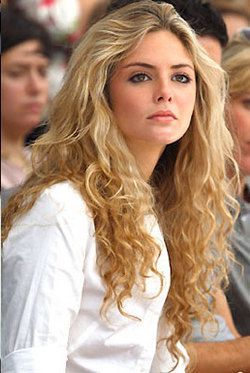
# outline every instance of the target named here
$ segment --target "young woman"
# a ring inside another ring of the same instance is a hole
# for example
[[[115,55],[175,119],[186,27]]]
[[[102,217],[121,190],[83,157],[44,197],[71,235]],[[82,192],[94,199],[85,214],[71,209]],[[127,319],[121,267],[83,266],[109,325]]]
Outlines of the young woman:
[[[143,1],[112,12],[90,28],[72,56],[63,87],[54,102],[51,114],[49,132],[36,143],[33,154],[33,174],[17,196],[13,197],[4,213],[3,290],[3,371],[20,372],[130,372],[184,372],[188,363],[186,352],[180,342],[190,332],[190,317],[195,316],[203,320],[209,318],[206,293],[213,273],[215,286],[226,277],[226,262],[230,251],[225,237],[233,223],[230,211],[236,206],[231,194],[232,181],[226,178],[227,167],[235,168],[232,153],[232,140],[223,120],[225,88],[223,71],[202,50],[192,31],[169,4]]]

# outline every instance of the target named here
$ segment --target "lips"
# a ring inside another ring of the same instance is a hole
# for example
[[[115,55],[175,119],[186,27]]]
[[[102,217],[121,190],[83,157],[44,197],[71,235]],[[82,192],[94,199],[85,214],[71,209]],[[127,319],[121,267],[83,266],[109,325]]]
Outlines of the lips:
[[[167,111],[158,111],[149,116],[147,119],[153,119],[159,121],[170,121],[175,120],[178,118],[169,110],[165,110]]]
[[[39,103],[30,103],[25,105],[26,110],[27,110],[33,113],[37,113],[41,112],[44,106],[43,104]]]

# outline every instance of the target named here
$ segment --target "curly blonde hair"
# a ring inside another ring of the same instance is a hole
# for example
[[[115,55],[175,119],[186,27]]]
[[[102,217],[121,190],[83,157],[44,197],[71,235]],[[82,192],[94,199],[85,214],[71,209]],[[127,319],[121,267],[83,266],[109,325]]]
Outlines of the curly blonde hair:
[[[177,358],[180,354],[175,343],[190,331],[190,317],[195,316],[203,320],[209,317],[206,294],[210,292],[208,280],[213,272],[215,285],[226,279],[226,266],[229,250],[226,237],[233,224],[232,211],[236,207],[232,192],[233,182],[226,177],[228,167],[236,168],[232,153],[232,140],[224,121],[225,78],[222,69],[210,59],[200,46],[194,34],[185,21],[180,18],[171,5],[164,3],[158,4],[148,0],[126,6],[109,14],[91,27],[79,44],[71,58],[63,86],[53,103],[49,120],[50,130],[33,145],[33,173],[17,195],[12,198],[5,211],[3,219],[4,225],[3,234],[6,238],[15,219],[30,209],[42,191],[49,186],[64,180],[69,180],[78,188],[94,217],[98,247],[98,263],[101,276],[106,286],[106,293],[103,304],[103,313],[111,302],[115,302],[121,313],[129,317],[123,308],[125,298],[131,297],[132,289],[135,284],[144,289],[145,278],[151,270],[162,279],[156,267],[160,249],[144,227],[145,214],[152,213],[157,216],[167,244],[171,265],[171,286],[164,310],[167,321],[173,325],[174,331],[167,341],[170,350]],[[182,139],[166,147],[148,183],[143,179],[133,156],[130,152],[116,122],[109,104],[109,81],[117,66],[138,44],[147,33],[160,30],[170,31],[178,37],[190,55],[195,67],[197,83],[197,96],[190,127]]]

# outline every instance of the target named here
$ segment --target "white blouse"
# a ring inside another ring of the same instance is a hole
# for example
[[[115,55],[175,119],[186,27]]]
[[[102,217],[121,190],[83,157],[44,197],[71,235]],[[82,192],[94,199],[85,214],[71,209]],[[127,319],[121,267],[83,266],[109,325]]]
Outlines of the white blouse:
[[[170,270],[168,254],[159,226],[153,216],[146,216],[145,226],[161,247],[161,253],[158,263],[158,270],[164,275],[164,287],[160,295],[152,299],[159,289],[159,278],[152,273],[146,281],[146,292],[144,293],[134,286],[132,297],[124,302],[126,312],[141,319],[124,318],[114,305],[108,312],[108,320],[100,318],[100,310],[105,292],[105,288],[98,273],[96,262],[96,248],[94,222],[79,192],[67,181],[48,188],[42,193],[31,210],[19,219],[12,228],[4,244],[3,254],[2,347],[2,373],[130,373],[149,372],[153,373],[168,372],[177,362],[165,347],[156,348],[157,337],[169,334],[169,327],[159,327],[162,308],[170,287]],[[179,344],[186,358],[180,361],[174,372],[184,372],[188,359],[185,349]]]

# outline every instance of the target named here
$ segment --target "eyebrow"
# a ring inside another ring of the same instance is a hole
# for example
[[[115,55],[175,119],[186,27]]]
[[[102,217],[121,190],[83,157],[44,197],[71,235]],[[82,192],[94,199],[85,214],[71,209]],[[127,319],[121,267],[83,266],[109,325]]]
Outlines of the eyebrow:
[[[44,54],[43,50],[41,49],[35,49],[37,50],[32,50],[24,51],[23,50],[22,57],[26,57],[26,56],[30,57],[37,56],[42,58],[43,59],[49,60],[48,56]]]
[[[154,65],[142,62],[132,62],[134,63],[130,63],[122,67],[125,68],[126,68],[138,66],[148,68],[153,69],[157,68]],[[188,64],[184,63],[180,63],[180,64],[173,65],[172,64],[171,69],[176,69],[180,68],[187,67],[193,70],[194,72],[194,67]]]
[[[10,67],[25,67],[30,66],[30,61],[22,60],[22,59],[18,61],[14,61],[9,64]],[[47,67],[49,66],[49,62],[47,61],[39,61],[39,65],[43,65],[43,66]]]

